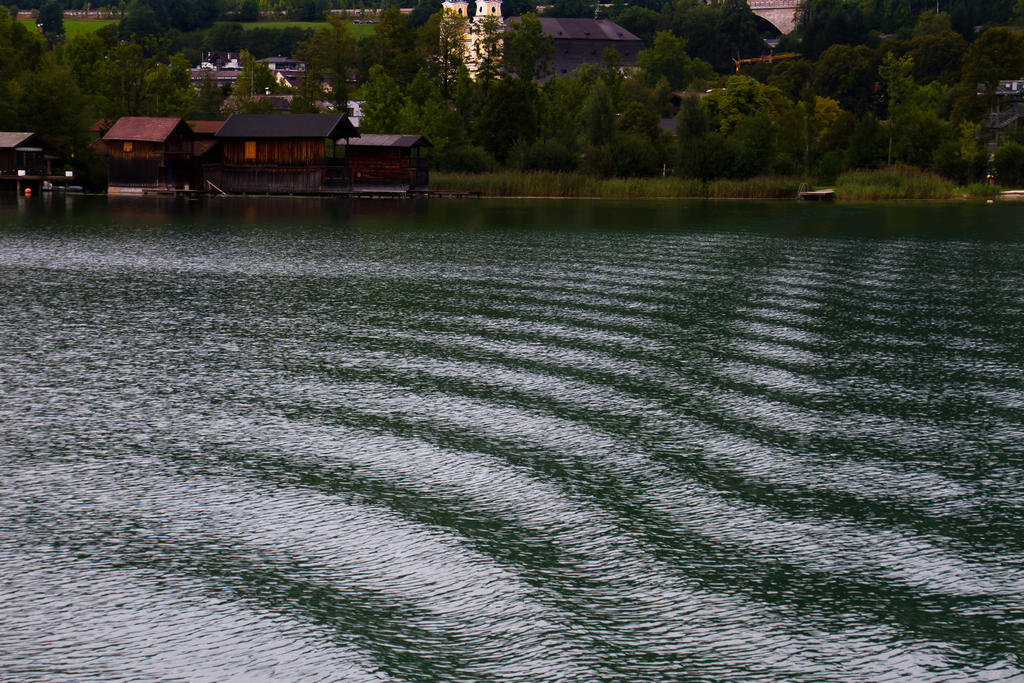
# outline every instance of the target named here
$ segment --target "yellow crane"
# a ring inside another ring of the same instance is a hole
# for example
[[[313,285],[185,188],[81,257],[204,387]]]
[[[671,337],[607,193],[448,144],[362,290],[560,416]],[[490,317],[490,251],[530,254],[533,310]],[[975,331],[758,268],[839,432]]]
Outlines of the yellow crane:
[[[733,60],[736,65],[736,71],[739,72],[742,65],[758,63],[772,63],[777,60],[796,58],[802,55],[799,53],[785,53],[775,54],[752,58]]]

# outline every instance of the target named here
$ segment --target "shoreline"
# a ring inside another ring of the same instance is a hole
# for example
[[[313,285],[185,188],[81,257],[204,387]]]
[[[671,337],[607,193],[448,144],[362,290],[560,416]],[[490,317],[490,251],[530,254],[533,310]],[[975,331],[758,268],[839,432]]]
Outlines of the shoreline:
[[[601,178],[579,174],[532,171],[501,171],[477,174],[432,172],[431,190],[479,193],[481,197],[506,198],[677,199],[796,200],[803,190],[833,190],[835,201],[938,200],[945,201],[1024,200],[1024,190],[1006,190],[996,185],[978,183],[960,186],[944,178],[909,167],[892,167],[870,171],[855,171],[841,175],[832,185],[814,185],[809,178],[797,176],[760,176],[742,180],[720,179],[706,181],[674,177],[636,178]]]

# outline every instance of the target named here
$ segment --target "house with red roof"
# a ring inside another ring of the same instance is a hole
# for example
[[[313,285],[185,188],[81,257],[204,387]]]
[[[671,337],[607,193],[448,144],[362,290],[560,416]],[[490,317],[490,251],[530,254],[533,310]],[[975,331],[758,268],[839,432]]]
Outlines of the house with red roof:
[[[102,147],[108,158],[108,193],[135,193],[158,190],[186,190],[195,186],[197,168],[193,161],[193,146],[196,136],[191,127],[181,118],[165,117],[122,117],[102,136]]]

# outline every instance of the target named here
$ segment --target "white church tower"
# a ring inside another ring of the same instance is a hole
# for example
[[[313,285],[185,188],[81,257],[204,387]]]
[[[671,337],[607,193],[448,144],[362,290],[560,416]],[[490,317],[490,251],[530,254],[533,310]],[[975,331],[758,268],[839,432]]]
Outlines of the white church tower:
[[[468,8],[469,4],[468,0],[444,0],[443,5],[443,13],[468,18]]]
[[[471,75],[475,78],[477,73],[480,59],[481,39],[484,33],[482,21],[486,18],[492,18],[499,22],[503,31],[502,0],[476,0],[475,16],[468,20],[465,38],[466,52],[466,65]],[[468,17],[468,10],[469,0],[443,0],[443,15],[452,15],[458,17]]]

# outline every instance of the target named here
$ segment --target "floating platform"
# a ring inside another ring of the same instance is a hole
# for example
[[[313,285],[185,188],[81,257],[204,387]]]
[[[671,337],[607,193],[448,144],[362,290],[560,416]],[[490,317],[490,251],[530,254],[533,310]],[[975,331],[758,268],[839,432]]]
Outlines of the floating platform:
[[[835,198],[835,191],[832,189],[824,189],[826,190],[806,191],[802,191],[798,192],[797,199],[801,201],[833,201]]]

